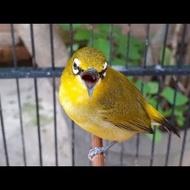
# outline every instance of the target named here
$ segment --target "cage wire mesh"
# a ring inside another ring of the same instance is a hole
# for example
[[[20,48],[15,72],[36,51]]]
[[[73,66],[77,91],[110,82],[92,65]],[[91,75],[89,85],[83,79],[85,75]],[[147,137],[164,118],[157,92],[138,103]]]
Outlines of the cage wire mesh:
[[[87,156],[88,152],[91,147],[91,135],[82,129],[69,119],[60,106],[57,95],[59,83],[59,78],[64,68],[66,61],[75,51],[81,47],[86,46],[96,47],[105,53],[108,63],[113,67],[129,77],[138,87],[146,98],[174,124],[180,126],[180,132],[181,138],[169,134],[160,128],[153,126],[155,131],[154,135],[139,134],[122,143],[118,143],[112,147],[106,155],[105,160],[105,165],[128,166],[183,166],[190,165],[190,138],[188,133],[189,129],[190,105],[189,101],[190,91],[189,80],[190,68],[189,63],[190,61],[189,24],[159,24],[153,32],[152,30],[153,24],[144,24],[138,29],[139,25],[131,24],[62,24],[58,25],[48,24],[9,24],[9,37],[11,41],[10,45],[12,58],[9,66],[5,64],[0,66],[0,123],[1,127],[0,140],[0,165],[3,166],[46,166],[50,165],[54,166],[90,166],[91,164]],[[18,48],[19,44],[26,48],[30,55],[28,62],[19,60]],[[135,35],[137,30],[140,30],[140,36]],[[20,42],[18,44],[16,35],[19,35]],[[104,144],[110,143],[104,140]]]

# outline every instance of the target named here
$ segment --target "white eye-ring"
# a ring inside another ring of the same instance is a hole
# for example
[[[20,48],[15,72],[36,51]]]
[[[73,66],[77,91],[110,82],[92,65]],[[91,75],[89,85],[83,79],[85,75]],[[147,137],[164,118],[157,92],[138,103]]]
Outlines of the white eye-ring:
[[[106,72],[107,66],[108,65],[106,61],[103,66],[102,72],[102,76],[105,77],[106,76]]]
[[[79,68],[80,62],[78,58],[75,58],[73,63],[72,68],[74,74],[78,74],[80,70]]]
[[[103,66],[103,70],[106,70],[108,64],[107,63],[106,61]]]

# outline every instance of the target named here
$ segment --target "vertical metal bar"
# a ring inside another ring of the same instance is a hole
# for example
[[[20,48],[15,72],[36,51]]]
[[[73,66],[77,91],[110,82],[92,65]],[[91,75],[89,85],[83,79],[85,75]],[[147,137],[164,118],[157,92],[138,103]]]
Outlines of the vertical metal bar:
[[[181,65],[183,56],[182,56],[184,48],[185,35],[186,29],[186,25],[184,25],[183,35],[182,38],[179,51],[179,58],[177,62],[177,67],[179,67],[180,69]],[[174,112],[176,105],[176,100],[178,85],[177,85],[180,79],[180,75],[179,77],[178,75],[175,83],[175,87],[174,98],[172,110],[171,117],[171,123],[173,123],[174,117]],[[165,162],[165,166],[169,165],[168,164],[170,151],[171,140],[172,136],[170,133],[169,135],[167,149],[166,157]]]
[[[138,163],[139,151],[140,137],[140,136],[139,132],[136,136],[136,150],[134,164],[136,166],[138,166]]]
[[[110,28],[109,37],[110,46],[109,57],[109,64],[112,65],[113,55],[113,24],[110,24]]]
[[[171,134],[167,134],[169,135],[168,140],[167,148],[165,162],[165,166],[169,165],[168,164],[170,151],[171,141],[172,135]],[[174,102],[172,110],[171,119],[170,121],[173,125],[174,116],[175,104],[176,100],[177,88],[177,84],[179,80],[179,77],[178,77],[176,82],[175,85],[174,99],[173,103]]]
[[[37,82],[37,78],[34,78],[35,95],[36,109],[37,126],[38,138],[39,148],[39,152],[40,166],[44,165],[43,164],[42,155],[42,148],[41,139],[40,124],[39,106],[38,90]],[[33,67],[36,68],[35,55],[35,50],[34,35],[33,24],[30,24],[31,41],[32,53],[32,59]]]
[[[14,69],[18,68],[17,67],[17,61],[15,47],[15,43],[14,28],[14,24],[10,24],[11,33],[12,45],[12,49],[13,63]]]
[[[183,60],[182,62],[183,56],[182,57],[184,49],[185,42],[185,38],[187,26],[187,24],[184,24],[184,26],[183,30],[181,43],[179,51],[179,62],[178,60],[177,65],[180,69],[182,65]]]
[[[157,126],[154,125],[153,128],[154,134],[153,135],[151,149],[150,162],[150,166],[153,166],[154,156],[155,142],[156,133],[158,129],[157,130]],[[158,102],[160,102],[160,96],[161,88],[161,84],[162,78],[160,77],[158,77],[159,82],[158,89],[158,95],[157,100],[156,109],[158,109]]]
[[[71,120],[71,124],[72,134],[71,133],[72,139],[72,143],[71,141],[72,148],[71,153],[72,151],[72,166],[75,166],[75,124],[73,120]]]
[[[147,56],[147,52],[149,44],[149,38],[150,28],[150,24],[147,24],[146,30],[147,30],[145,41],[145,49],[143,59],[144,57],[143,63],[143,67],[146,68],[146,62]]]
[[[93,24],[89,25],[91,26],[91,30],[90,31],[91,34],[90,37],[91,35],[90,40],[90,44],[92,48],[94,44],[94,25]]]
[[[55,165],[58,166],[58,149],[57,134],[57,122],[56,107],[56,92],[55,77],[52,78],[53,86],[53,106],[54,104],[53,108],[54,112],[53,110],[54,116],[54,134],[55,150]],[[50,31],[50,50],[51,58],[52,68],[54,71],[55,67],[54,51],[53,35],[53,25],[51,24],[49,25]]]
[[[128,28],[127,39],[127,43],[126,56],[126,69],[129,65],[129,60],[130,46],[130,36],[131,28],[131,24],[128,24],[129,30]]]
[[[186,142],[187,131],[188,127],[190,124],[190,101],[189,104],[187,114],[187,118],[185,127],[184,131],[184,135],[183,138],[181,151],[179,163],[179,166],[182,166],[183,161],[184,153]]]
[[[5,157],[7,166],[9,166],[9,159],[7,145],[6,140],[6,136],[4,127],[3,116],[3,111],[1,101],[1,95],[0,97],[0,116],[1,122],[2,134],[4,147],[5,153]]]
[[[166,24],[164,39],[163,44],[163,49],[162,54],[161,63],[160,63],[162,67],[164,64],[165,52],[166,48],[167,36],[168,34],[169,24]],[[153,166],[154,156],[155,140],[157,128],[155,125],[153,128],[154,132],[152,142],[151,151],[150,162],[150,166]],[[160,101],[161,85],[163,77],[161,76],[159,76],[158,79],[159,80],[158,93],[157,100],[156,109],[158,109],[158,104],[159,106],[158,102],[160,102]]]
[[[17,95],[18,99],[19,115],[20,120],[20,124],[21,140],[22,146],[23,158],[24,166],[26,166],[27,165],[26,158],[25,144],[24,131],[23,124],[22,111],[21,104],[20,91],[20,87],[19,80],[17,77],[16,79]],[[15,70],[17,67],[17,60],[16,55],[15,44],[14,27],[12,23],[10,26],[11,30],[12,46],[13,63]]]
[[[169,24],[166,24],[165,28],[166,26],[165,31],[165,32],[163,44],[163,48],[161,60],[161,63],[160,63],[162,67],[164,64],[165,52],[166,48],[167,38],[168,34]]]
[[[70,24],[70,56],[72,56],[73,52],[73,35],[74,37],[73,30],[73,24]]]
[[[121,145],[120,158],[120,165],[123,166],[123,162],[124,154],[124,142],[122,142]]]
[[[75,122],[74,124],[73,120],[71,120],[71,127],[72,135],[71,133],[72,137],[72,143],[71,141],[72,147],[72,151],[71,149],[72,153],[72,166],[75,166]],[[72,56],[73,52],[73,26],[74,25],[70,24],[70,56]]]

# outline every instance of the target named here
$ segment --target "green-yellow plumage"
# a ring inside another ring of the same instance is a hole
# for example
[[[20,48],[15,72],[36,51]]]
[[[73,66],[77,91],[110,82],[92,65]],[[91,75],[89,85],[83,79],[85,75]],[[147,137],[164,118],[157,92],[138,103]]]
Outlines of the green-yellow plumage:
[[[59,99],[63,108],[70,118],[85,130],[95,135],[107,140],[121,142],[126,140],[137,133],[153,133],[151,126],[152,122],[157,123],[164,126],[169,132],[173,132],[179,136],[177,130],[172,126],[169,123],[160,113],[149,104],[147,102],[141,93],[137,88],[126,76],[110,67],[106,62],[105,56],[98,50],[90,47],[85,47],[75,52],[69,61],[61,76],[61,81],[59,91]]]

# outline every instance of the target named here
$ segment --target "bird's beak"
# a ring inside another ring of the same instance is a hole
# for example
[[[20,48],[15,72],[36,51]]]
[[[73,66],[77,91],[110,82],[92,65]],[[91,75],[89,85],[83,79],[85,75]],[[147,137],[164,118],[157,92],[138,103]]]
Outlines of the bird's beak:
[[[84,81],[85,84],[87,88],[90,99],[92,96],[92,94],[94,90],[94,88],[100,77],[100,76],[97,70],[93,69],[88,69],[84,71],[80,74],[82,81]]]

